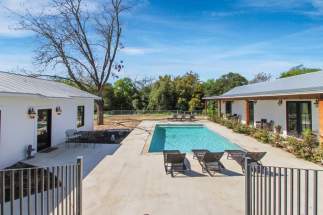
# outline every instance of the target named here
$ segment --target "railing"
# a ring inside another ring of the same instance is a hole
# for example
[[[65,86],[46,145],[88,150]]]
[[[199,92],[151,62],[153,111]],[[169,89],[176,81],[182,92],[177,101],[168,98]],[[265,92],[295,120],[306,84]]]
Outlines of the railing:
[[[37,167],[33,168],[0,170],[0,215],[33,214],[37,215],[50,214],[59,214],[63,215],[72,214],[82,215],[82,188],[83,166],[82,158],[78,158],[76,163],[53,167]]]
[[[191,113],[195,115],[203,115],[204,113],[204,111],[203,110],[191,111],[171,110],[112,110],[110,111],[106,111],[105,114],[108,115],[128,115],[145,114],[156,114],[169,115],[177,113],[178,114],[184,113],[185,114],[191,114]]]
[[[323,170],[317,170],[294,168],[277,167],[271,166],[252,165],[248,164],[248,160],[246,160],[245,184],[246,190],[245,189],[246,197],[246,215],[293,215],[293,214],[298,215],[314,215],[323,214]]]

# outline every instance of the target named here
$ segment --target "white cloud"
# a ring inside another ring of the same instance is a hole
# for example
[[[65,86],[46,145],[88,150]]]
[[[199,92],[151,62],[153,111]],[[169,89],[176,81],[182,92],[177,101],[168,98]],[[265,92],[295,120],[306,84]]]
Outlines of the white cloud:
[[[141,55],[153,53],[159,52],[159,50],[148,48],[132,47],[126,47],[122,49],[121,48],[121,53],[128,55]]]
[[[29,36],[33,33],[26,31],[20,30],[16,30],[18,19],[18,14],[22,14],[26,12],[27,9],[29,13],[35,15],[44,15],[53,14],[57,13],[50,4],[50,0],[0,0],[0,36],[15,37],[22,37]],[[89,12],[94,12],[97,10],[98,6],[96,2],[89,0],[84,0],[83,8]]]
[[[267,9],[284,10],[291,10],[298,13],[311,16],[318,16],[323,15],[323,0],[242,0],[241,6],[244,7],[250,7]]]
[[[290,8],[291,7],[293,8],[298,7],[311,0],[243,0],[243,4],[246,6],[253,7],[286,7]]]

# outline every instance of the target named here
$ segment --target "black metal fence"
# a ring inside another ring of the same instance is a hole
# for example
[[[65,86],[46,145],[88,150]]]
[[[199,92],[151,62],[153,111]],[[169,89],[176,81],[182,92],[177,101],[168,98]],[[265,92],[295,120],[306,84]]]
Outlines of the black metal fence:
[[[37,215],[52,214],[62,215],[73,214],[82,215],[82,188],[83,166],[82,158],[78,158],[76,163],[52,167],[40,167],[21,169],[10,169],[0,170],[0,215],[33,214]]]
[[[323,170],[318,170],[269,166],[253,165],[248,164],[246,159],[245,185],[246,189],[246,215],[319,215],[323,215]]]

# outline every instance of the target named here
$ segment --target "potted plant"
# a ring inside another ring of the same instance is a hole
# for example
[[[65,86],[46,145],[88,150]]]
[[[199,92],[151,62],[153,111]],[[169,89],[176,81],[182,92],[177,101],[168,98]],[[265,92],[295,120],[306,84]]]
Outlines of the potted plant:
[[[276,125],[275,128],[275,133],[280,134],[281,134],[281,132],[282,126],[278,125]]]

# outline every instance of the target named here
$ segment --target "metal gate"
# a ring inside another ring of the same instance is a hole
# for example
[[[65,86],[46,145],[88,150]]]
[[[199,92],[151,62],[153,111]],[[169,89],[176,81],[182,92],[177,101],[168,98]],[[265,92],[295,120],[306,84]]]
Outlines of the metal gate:
[[[37,215],[52,214],[62,215],[69,214],[73,214],[82,215],[82,188],[83,166],[82,158],[78,158],[76,163],[52,167],[40,167],[21,169],[10,169],[0,170],[0,215],[33,214]]]
[[[271,166],[266,166],[250,164],[246,158],[245,165],[245,185],[246,215],[319,215],[323,215],[323,171],[319,170],[295,168],[291,168]]]

